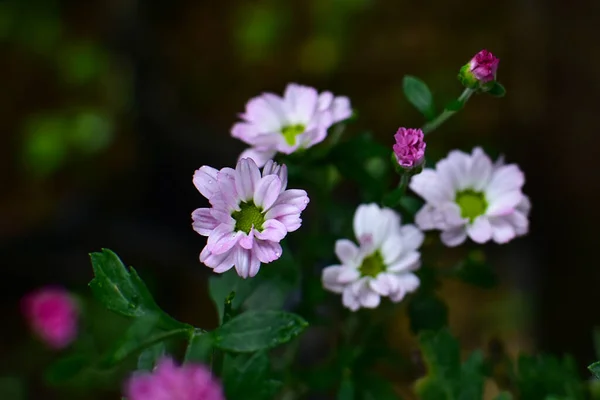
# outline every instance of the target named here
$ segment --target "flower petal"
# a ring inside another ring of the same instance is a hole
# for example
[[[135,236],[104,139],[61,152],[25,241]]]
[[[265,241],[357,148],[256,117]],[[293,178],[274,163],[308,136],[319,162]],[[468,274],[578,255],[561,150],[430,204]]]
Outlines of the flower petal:
[[[295,231],[300,228],[300,227],[302,223],[302,219],[300,218],[300,214],[290,214],[288,215],[282,216],[277,218],[277,220],[281,222],[286,228],[288,232],[292,232]]]
[[[354,243],[349,240],[345,239],[341,239],[336,241],[335,246],[335,253],[338,258],[343,264],[348,265],[356,266],[357,260],[358,255],[359,257],[359,249]]]
[[[318,109],[319,111],[323,111],[327,110],[331,107],[334,97],[332,93],[328,91],[323,91],[325,92],[320,93],[318,100]]]
[[[253,251],[249,250],[242,249],[241,247],[238,247],[235,252],[235,267],[237,272],[239,276],[245,279],[249,277],[254,277],[258,272],[260,268],[260,262]]]
[[[488,218],[484,216],[479,216],[474,220],[472,224],[467,226],[467,233],[470,238],[477,243],[481,244],[489,241],[492,237],[492,228],[490,222]]]
[[[515,238],[516,234],[515,229],[506,218],[501,217],[497,218],[491,218],[489,219],[492,229],[492,238],[495,242],[500,244],[504,244]]]
[[[410,224],[401,227],[400,232],[402,239],[403,243],[403,247],[408,250],[415,250],[419,248],[422,244],[425,236],[423,232],[414,225]]]
[[[261,174],[255,162],[252,158],[243,158],[238,161],[236,168],[235,187],[237,192],[241,200],[246,202],[253,198],[254,193],[257,182],[261,179]]]
[[[514,191],[505,192],[494,198],[488,198],[489,203],[490,203],[486,211],[486,215],[493,216],[500,216],[512,213],[520,202],[522,201],[523,195],[520,190],[512,190]]]
[[[469,172],[470,186],[474,191],[480,191],[484,189],[488,183],[492,174],[493,167],[491,159],[486,155],[480,147],[476,147],[472,152],[470,170]]]
[[[246,104],[246,111],[243,117],[245,120],[254,124],[263,132],[279,132],[285,120],[286,120],[281,98],[275,95],[269,93],[252,99]]]
[[[342,296],[342,301],[343,305],[352,311],[356,311],[360,308],[360,304],[358,300],[357,296],[355,296],[351,288],[352,287],[347,287],[343,289]]]
[[[510,192],[521,189],[525,181],[524,175],[517,165],[513,164],[510,164],[497,168],[494,172],[489,183],[485,189],[486,198],[490,199],[494,199],[507,192]]]
[[[239,210],[238,204],[240,199],[238,195],[235,187],[236,175],[237,175],[236,171],[230,168],[224,168],[217,173],[217,179],[219,190],[219,196],[223,201],[226,205],[229,210]]]
[[[443,244],[449,247],[455,247],[461,244],[466,240],[467,236],[466,226],[458,226],[443,231],[440,236],[440,238]]]
[[[399,282],[396,275],[388,273],[380,273],[378,276],[370,280],[369,284],[372,290],[382,296],[387,296],[392,293],[397,291],[399,286]]]
[[[193,211],[192,216],[193,223],[192,224],[194,230],[198,233],[203,236],[207,236],[219,225],[219,221],[216,220],[211,214],[211,208],[199,208]]]
[[[380,249],[381,254],[385,265],[390,265],[396,263],[401,256],[405,248],[405,244],[402,236],[398,235],[392,235],[394,236],[389,236],[384,239]]]
[[[211,167],[207,166],[202,166],[201,168],[195,171],[193,178],[193,183],[197,189],[205,198],[209,199],[219,192],[219,188],[217,182],[217,174],[219,171]]]
[[[287,85],[284,95],[284,100],[291,113],[289,123],[300,123],[307,124],[312,118],[317,109],[318,94],[316,90],[313,88],[292,83]]]
[[[282,192],[279,196],[274,205],[275,206],[283,204],[288,204],[296,206],[300,210],[298,211],[303,211],[307,206],[309,202],[309,198],[305,190],[297,189],[289,189]]]
[[[281,181],[278,176],[272,175],[268,175],[261,178],[257,183],[254,195],[254,204],[264,210],[268,210],[273,204],[277,199],[280,193],[281,185]]]
[[[280,258],[282,253],[282,249],[280,244],[276,242],[260,240],[256,240],[254,244],[254,251],[256,256],[261,263],[269,263]]]
[[[243,248],[249,250],[253,248],[254,244],[254,235],[255,229],[250,229],[250,230],[249,234],[241,233],[240,234],[239,245]]]
[[[409,185],[410,189],[426,200],[426,202],[435,205],[440,205],[444,203],[453,201],[455,194],[449,183],[442,179],[440,177],[434,170],[426,169],[422,172],[412,177]]]
[[[274,157],[277,153],[276,149],[263,148],[251,147],[242,152],[238,159],[251,158],[255,162],[258,167],[262,167],[266,162]]]
[[[284,164],[280,165],[272,160],[268,160],[265,165],[262,171],[262,176],[272,175],[276,175],[281,179],[282,185],[281,192],[283,192],[287,185],[288,174],[287,173],[287,166]]]
[[[235,246],[243,233],[241,232],[232,232],[231,227],[225,224],[219,224],[211,233],[208,238],[207,243],[207,248],[214,254],[221,254],[228,251],[234,246]]]
[[[258,239],[262,240],[266,240],[276,242],[280,241],[286,236],[287,232],[286,226],[281,222],[275,219],[269,219],[263,223],[262,231],[256,231],[255,235]]]
[[[348,119],[352,115],[352,111],[349,98],[344,96],[338,96],[334,98],[334,99],[330,109],[333,121],[331,122],[336,123]]]
[[[450,152],[446,158],[439,161],[436,165],[436,170],[441,180],[447,183],[453,191],[461,191],[468,187],[468,173],[471,161],[470,156],[462,151],[455,150]]]
[[[388,265],[387,271],[392,272],[410,271],[419,268],[420,264],[420,253],[416,251],[412,251],[404,255],[398,260],[395,263]]]

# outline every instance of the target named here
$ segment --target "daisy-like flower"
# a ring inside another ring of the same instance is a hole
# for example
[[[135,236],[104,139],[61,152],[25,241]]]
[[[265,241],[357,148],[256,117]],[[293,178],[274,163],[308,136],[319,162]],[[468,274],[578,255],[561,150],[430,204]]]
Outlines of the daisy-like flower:
[[[301,225],[300,215],[310,201],[305,190],[287,189],[287,167],[269,160],[261,172],[255,162],[248,157],[238,161],[236,169],[228,168],[217,170],[205,165],[195,172],[193,182],[202,195],[208,199],[212,207],[196,209],[192,214],[193,229],[201,235],[208,236],[207,243],[200,255],[200,261],[218,273],[222,273],[235,266],[238,275],[244,278],[255,276],[259,270],[261,263],[269,263],[279,258],[283,252],[279,243],[289,232],[297,230]]]
[[[337,240],[334,251],[342,264],[326,267],[322,273],[322,283],[325,288],[336,293],[341,293],[344,306],[355,312],[360,308],[376,308],[380,303],[382,297],[388,297],[394,302],[400,302],[407,293],[415,291],[420,283],[418,277],[412,272],[420,267],[420,254],[418,250],[424,239],[423,233],[413,225],[401,225],[400,216],[389,208],[380,208],[377,204],[359,205],[354,215],[353,226],[359,245],[355,245],[352,241],[345,239]]]
[[[23,313],[32,329],[40,339],[44,341],[48,346],[54,349],[63,349],[76,339],[78,331],[79,308],[76,300],[68,291],[62,288],[49,286],[38,289],[24,296],[21,303]]]
[[[232,136],[239,139],[252,146],[241,154],[240,158],[252,158],[260,168],[278,152],[286,154],[290,154],[299,149],[308,148],[324,140],[327,135],[327,130],[330,126],[351,116],[352,112],[349,99],[345,97],[335,97],[332,93],[327,91],[319,94],[315,88],[291,83],[286,86],[283,98],[271,93],[265,93],[252,99],[247,103],[245,113],[240,115],[243,121],[235,124],[231,132]]]
[[[484,243],[490,240],[500,243],[506,243],[516,237],[528,233],[528,214],[531,206],[528,197],[521,192],[525,179],[523,173],[516,164],[505,165],[502,159],[494,165],[481,148],[477,147],[469,154],[459,151],[450,152],[448,157],[438,162],[435,169],[425,169],[422,173],[412,177],[409,187],[416,193],[425,199],[426,203],[415,217],[416,224],[423,230],[441,230],[441,241],[448,246],[457,246],[464,242],[468,236],[477,243]]]
[[[222,387],[219,381],[212,376],[208,368],[199,364],[186,364],[178,367],[170,358],[163,358],[158,363],[154,371],[134,374],[125,384],[125,393],[128,400],[225,400]]]

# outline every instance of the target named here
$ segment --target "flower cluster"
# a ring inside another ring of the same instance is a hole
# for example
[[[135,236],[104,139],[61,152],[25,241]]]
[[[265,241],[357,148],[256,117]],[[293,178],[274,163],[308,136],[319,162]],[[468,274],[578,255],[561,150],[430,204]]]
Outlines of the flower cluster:
[[[213,377],[208,369],[202,365],[188,363],[182,366],[178,366],[169,358],[162,358],[151,373],[136,373],[126,382],[125,389],[127,400],[225,400],[221,384]]]
[[[300,215],[310,201],[305,190],[287,189],[287,170],[285,165],[281,165],[269,160],[261,171],[251,158],[241,158],[237,164],[236,169],[226,168],[219,170],[204,165],[194,173],[193,183],[201,194],[209,200],[211,208],[198,208],[192,213],[193,227],[200,235],[208,236],[207,244],[200,254],[200,260],[219,274],[234,267],[242,278],[253,277],[258,273],[261,263],[269,263],[279,258],[283,252],[279,243],[289,232],[297,230],[301,225]]]
[[[422,130],[420,129],[405,128],[401,127],[394,136],[396,142],[393,146],[394,153],[399,165],[405,168],[411,168],[417,166],[422,163],[425,154],[426,144],[424,141],[424,135]]]
[[[23,313],[26,318],[28,323],[37,336],[42,340],[50,347],[56,349],[61,349],[66,347],[76,339],[78,331],[79,307],[74,297],[67,290],[57,287],[43,287],[32,292],[24,296],[21,303]]]

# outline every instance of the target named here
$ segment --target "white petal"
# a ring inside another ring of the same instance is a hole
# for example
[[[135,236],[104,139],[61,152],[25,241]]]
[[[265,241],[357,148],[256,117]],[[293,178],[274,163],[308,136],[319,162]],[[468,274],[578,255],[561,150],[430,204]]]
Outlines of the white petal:
[[[382,244],[380,249],[383,260],[385,265],[390,265],[396,263],[403,252],[405,248],[405,244],[402,236],[398,235],[394,235],[385,238]]]
[[[272,175],[268,175],[261,178],[256,185],[254,196],[254,204],[264,210],[268,210],[273,204],[277,199],[280,193],[281,185],[281,181],[278,176]]]
[[[358,300],[357,296],[355,296],[350,287],[347,287],[343,289],[342,300],[343,305],[348,308],[352,311],[356,311],[360,308],[360,304]]]
[[[373,278],[369,283],[372,290],[373,290],[382,296],[387,296],[391,293],[396,292],[399,286],[399,282],[396,275],[387,273],[380,273],[377,277]]]
[[[496,243],[503,244],[508,242],[513,239],[516,235],[515,229],[509,222],[506,218],[499,217],[497,218],[491,218],[489,219],[492,229],[492,238]]]
[[[241,277],[245,279],[250,276],[251,263],[252,255],[251,257],[252,252],[250,250],[246,250],[241,248],[236,248],[234,257],[235,267],[237,274]]]
[[[436,165],[436,170],[441,180],[447,182],[448,186],[455,191],[464,190],[468,184],[468,179],[467,179],[471,161],[469,155],[461,151],[455,150],[450,152],[446,158],[439,161]]]
[[[338,277],[341,271],[342,266],[338,265],[332,265],[334,266],[329,266],[323,269],[321,278],[323,286],[330,291],[337,293],[341,293],[347,285],[339,281]]]
[[[433,229],[446,230],[466,224],[469,219],[461,218],[459,206],[455,203],[446,202],[438,206],[428,205],[423,206],[415,216],[415,224],[422,230],[429,230]]]
[[[415,250],[419,248],[422,244],[425,236],[423,232],[414,225],[409,224],[401,227],[400,233],[402,236],[404,248],[408,250]]]
[[[352,114],[352,111],[349,98],[345,96],[338,96],[334,98],[331,108],[330,109],[333,120],[332,122],[335,123],[342,121],[349,118]]]
[[[487,199],[494,199],[505,193],[521,189],[525,180],[523,172],[514,164],[508,164],[510,165],[505,165],[495,170],[489,183],[485,191]]]
[[[501,217],[513,226],[513,227],[517,236],[523,235],[527,233],[529,229],[529,221],[526,215],[519,211],[516,211],[508,215]]]
[[[237,173],[233,169],[229,168],[224,168],[218,172],[217,177],[218,187],[219,185],[220,196],[227,206],[228,210],[239,210],[238,204],[240,199],[237,193],[235,186],[235,182]]]
[[[267,161],[273,158],[276,154],[276,149],[269,148],[259,149],[260,148],[251,147],[242,152],[238,159],[251,158],[255,162],[258,167],[262,167]]]
[[[252,158],[243,158],[238,162],[236,167],[235,186],[236,190],[242,201],[247,201],[252,199],[257,182],[261,179],[261,174],[255,162]]]
[[[230,250],[234,246],[235,246],[244,233],[242,232],[233,232],[230,225],[229,227],[227,224],[219,224],[211,233],[208,238],[207,242],[207,246],[213,254],[221,254]]]
[[[385,227],[388,222],[382,214],[381,209],[374,203],[369,204],[363,204],[358,207],[354,215],[353,224],[354,232],[361,246],[370,246],[375,248],[379,246],[385,234]]]
[[[414,175],[411,179],[409,186],[411,190],[426,200],[426,202],[435,205],[439,205],[448,202],[453,201],[455,194],[451,187],[449,182],[442,180],[438,174],[433,170],[429,169],[425,169],[420,174]]]
[[[284,95],[284,100],[287,107],[291,110],[290,123],[300,123],[307,124],[312,118],[317,109],[318,95],[317,91],[313,88],[295,84],[289,84],[286,88]]]
[[[254,243],[253,251],[260,262],[264,263],[268,263],[278,259],[282,253],[282,249],[280,244],[275,242],[270,241],[256,240]]]
[[[280,130],[282,126],[286,121],[286,117],[284,109],[282,105],[283,102],[281,98],[273,94],[267,93],[252,99],[246,104],[246,111],[242,118],[256,125],[263,132],[276,132]]]
[[[488,183],[492,174],[493,167],[491,159],[485,154],[481,148],[478,147],[473,150],[469,174],[470,186],[474,191],[480,191],[484,189]]]
[[[217,183],[217,174],[219,171],[211,167],[207,166],[202,166],[201,168],[195,171],[193,178],[193,183],[197,189],[205,198],[209,199],[220,191]]]
[[[359,254],[359,249],[354,243],[349,240],[345,239],[341,239],[336,241],[335,246],[335,253],[338,258],[343,264],[354,265],[357,263],[357,259]]]
[[[388,265],[387,271],[392,272],[397,272],[413,270],[417,269],[420,265],[420,253],[416,251],[412,251],[404,255],[398,260],[395,263]]]
[[[415,274],[411,273],[403,273],[397,277],[398,283],[398,289],[394,292],[390,294],[390,299],[394,302],[398,302],[402,300],[406,294],[416,291],[420,284],[420,280]]]
[[[306,191],[298,189],[290,189],[282,192],[279,196],[277,200],[274,205],[275,206],[282,204],[290,204],[296,206],[302,212],[307,206],[309,202],[309,199]]]
[[[207,247],[205,247],[202,252],[200,256],[200,261],[209,267],[212,268],[215,273],[222,273],[227,271],[233,267],[234,263],[234,258],[235,250],[229,251],[222,254],[213,254],[209,251],[207,251]]]
[[[528,196],[524,195],[522,196],[521,202],[517,205],[516,209],[520,212],[526,216],[528,215],[531,209],[531,202]]]
[[[509,214],[513,212],[517,206],[522,200],[523,196],[522,192],[519,190],[512,190],[514,191],[505,192],[495,198],[487,198],[489,204],[485,213],[490,216],[500,216]]]
[[[492,228],[490,222],[488,218],[484,216],[479,216],[474,220],[472,224],[467,226],[467,233],[470,238],[477,243],[481,244],[489,241],[492,237]]]
[[[334,97],[332,93],[328,91],[327,91],[320,93],[318,100],[318,110],[320,111],[324,111],[329,109],[332,104],[333,100]]]
[[[362,306],[366,308],[376,308],[380,303],[381,298],[379,294],[366,285],[360,293],[359,297],[359,301]]]
[[[467,238],[466,226],[460,226],[451,228],[442,232],[440,236],[442,243],[449,247],[455,247],[463,243]]]

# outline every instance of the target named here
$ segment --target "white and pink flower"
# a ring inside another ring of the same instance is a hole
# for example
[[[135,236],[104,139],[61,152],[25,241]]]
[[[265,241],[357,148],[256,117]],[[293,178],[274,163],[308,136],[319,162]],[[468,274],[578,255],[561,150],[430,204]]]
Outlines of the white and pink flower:
[[[296,230],[302,225],[300,215],[310,201],[305,190],[287,189],[287,167],[269,160],[261,172],[255,162],[250,158],[244,158],[238,161],[236,169],[228,168],[217,170],[208,166],[203,166],[195,172],[193,180],[194,184],[201,194],[209,200],[211,208],[198,208],[192,213],[193,229],[201,235],[208,236],[208,241],[200,255],[200,261],[218,273],[222,273],[235,266],[238,275],[244,278],[256,276],[262,263],[269,263],[279,258],[283,252],[279,243],[289,233]]]
[[[400,216],[391,209],[381,208],[375,204],[363,205],[358,206],[354,216],[353,226],[359,245],[355,245],[352,241],[345,239],[337,240],[334,250],[341,264],[326,267],[322,273],[322,283],[325,288],[336,293],[341,293],[344,306],[355,312],[360,308],[376,308],[380,303],[382,297],[389,297],[392,302],[400,302],[406,294],[414,291],[420,286],[420,281],[413,271],[420,267],[420,254],[418,250],[424,240],[424,234],[413,225],[401,225]]]
[[[308,148],[324,140],[327,135],[327,129],[332,125],[350,117],[352,113],[349,98],[341,96],[336,97],[330,92],[323,92],[319,94],[315,88],[289,83],[286,88],[283,97],[270,93],[265,93],[252,99],[247,103],[245,113],[240,115],[243,121],[235,124],[231,132],[232,136],[252,146],[241,154],[240,158],[252,158],[260,168],[277,153],[291,154],[297,150]]]
[[[448,157],[438,162],[435,169],[426,169],[421,173],[412,177],[409,187],[427,202],[415,217],[415,222],[421,230],[441,230],[441,241],[448,246],[457,246],[464,242],[468,237],[479,244],[492,240],[498,243],[506,243],[516,237],[527,233],[529,224],[528,217],[531,206],[528,197],[523,194],[522,190],[525,180],[523,173],[516,164],[505,165],[502,160],[495,163],[478,147],[469,154],[456,150],[449,153]]]

